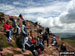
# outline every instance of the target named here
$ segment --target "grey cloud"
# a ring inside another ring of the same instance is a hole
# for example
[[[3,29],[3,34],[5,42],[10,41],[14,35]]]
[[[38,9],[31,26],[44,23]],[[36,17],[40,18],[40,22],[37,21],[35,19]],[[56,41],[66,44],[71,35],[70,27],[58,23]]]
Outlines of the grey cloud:
[[[60,21],[63,23],[68,23],[66,24],[75,23],[75,9],[74,8],[71,10],[67,12],[69,13],[65,15],[60,17]]]

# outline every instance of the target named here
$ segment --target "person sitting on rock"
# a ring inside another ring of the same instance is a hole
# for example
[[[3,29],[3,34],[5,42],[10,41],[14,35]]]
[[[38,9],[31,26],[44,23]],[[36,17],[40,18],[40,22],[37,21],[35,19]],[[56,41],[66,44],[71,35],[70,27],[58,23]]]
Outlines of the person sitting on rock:
[[[56,39],[55,34],[54,36],[53,34],[52,39]]]
[[[25,21],[23,21],[22,30],[23,41],[22,46],[22,51],[26,51],[25,50],[26,38],[28,35],[27,29]]]
[[[31,37],[31,41],[33,45],[34,44],[36,43],[34,37],[32,33]]]
[[[43,39],[42,40],[42,35],[41,35],[37,37],[37,45],[41,50],[42,52],[44,50]]]
[[[8,19],[7,21],[4,25],[4,29],[6,33],[7,39],[10,43],[12,35],[11,29],[13,29],[12,25],[10,25]]]
[[[34,42],[31,41],[32,39],[30,36],[28,40],[26,43],[26,49],[30,50],[33,54],[34,56],[38,56],[38,53],[36,49],[36,44],[35,46]]]
[[[55,40],[57,39],[52,39],[52,45],[57,47],[58,45],[57,41]]]
[[[53,34],[51,44],[55,45],[53,43],[54,40],[56,40],[55,34],[54,36]]]
[[[67,51],[66,45],[62,42],[60,49],[60,51],[64,51],[63,52]]]

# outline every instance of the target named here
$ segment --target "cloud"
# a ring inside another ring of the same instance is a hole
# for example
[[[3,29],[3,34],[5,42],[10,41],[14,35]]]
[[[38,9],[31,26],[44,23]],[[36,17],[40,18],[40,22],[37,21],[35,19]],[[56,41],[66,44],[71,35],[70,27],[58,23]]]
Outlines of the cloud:
[[[12,10],[16,7],[15,6],[6,4],[0,4],[0,10],[6,10],[4,11]]]
[[[23,0],[17,0],[19,1],[16,0],[12,2],[11,1],[9,5],[8,3],[6,4],[2,3],[1,5],[0,3],[0,11],[4,12],[6,14],[14,16],[17,16],[21,13],[26,20],[38,21],[41,25],[45,27],[49,27],[50,28],[52,32],[75,32],[74,30],[75,28],[75,22],[74,24],[75,20],[74,17],[75,19],[75,5],[72,1],[74,0],[39,0],[41,1],[35,0],[33,0],[29,1],[31,0],[27,0],[23,1],[25,0],[21,1]]]
[[[53,27],[55,25],[53,23],[54,19],[52,18],[48,18],[48,19],[40,17],[37,18],[38,23],[39,23],[44,26],[47,27]]]
[[[19,5],[23,3],[16,1],[15,1],[12,3],[15,5]]]
[[[66,24],[75,23],[75,5],[73,4],[75,1],[71,1],[68,6],[68,10],[60,15],[60,19],[62,23],[68,23]]]

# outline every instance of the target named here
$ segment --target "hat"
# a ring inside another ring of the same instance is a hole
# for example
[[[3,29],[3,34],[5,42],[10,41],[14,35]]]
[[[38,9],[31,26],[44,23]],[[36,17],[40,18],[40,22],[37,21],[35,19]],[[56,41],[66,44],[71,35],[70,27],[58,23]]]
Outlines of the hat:
[[[6,23],[9,23],[9,20],[7,20]]]

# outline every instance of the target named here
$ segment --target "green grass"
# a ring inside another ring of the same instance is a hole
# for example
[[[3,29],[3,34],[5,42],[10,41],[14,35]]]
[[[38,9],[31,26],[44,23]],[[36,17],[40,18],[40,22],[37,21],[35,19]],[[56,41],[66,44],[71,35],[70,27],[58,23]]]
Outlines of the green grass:
[[[2,36],[4,35],[0,35],[0,42],[3,48],[5,48],[9,46],[9,44],[5,37]]]
[[[13,49],[14,54],[21,54],[23,53],[15,50],[14,51]]]
[[[66,39],[62,41],[68,42],[68,44],[69,44],[73,47],[75,48],[75,40]]]
[[[12,56],[12,55],[8,53],[7,56]]]
[[[11,43],[7,41],[9,40],[5,39],[7,38],[2,35],[0,35],[0,43],[4,49],[5,48],[10,46],[14,47],[18,47],[17,46],[15,42],[11,42]]]

